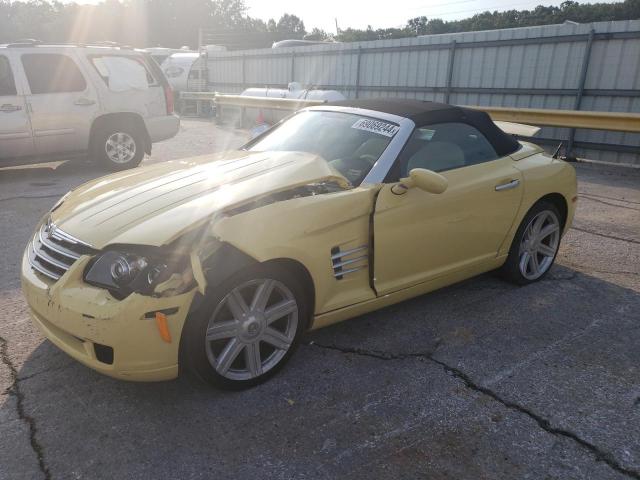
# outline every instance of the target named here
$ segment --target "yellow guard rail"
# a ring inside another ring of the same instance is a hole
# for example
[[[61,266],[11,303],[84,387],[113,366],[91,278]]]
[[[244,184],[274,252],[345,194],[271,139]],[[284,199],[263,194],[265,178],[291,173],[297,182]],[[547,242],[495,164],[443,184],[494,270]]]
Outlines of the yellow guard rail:
[[[581,111],[546,109],[534,109],[479,106],[467,106],[465,107],[487,112],[493,120],[547,126],[629,132],[640,133],[640,114],[636,113],[605,112],[595,111]],[[192,100],[210,100],[221,106],[231,106],[245,108],[260,108],[282,110],[296,110],[310,106],[323,105],[324,101],[315,100],[260,97],[221,94],[214,92],[181,92],[181,98]]]

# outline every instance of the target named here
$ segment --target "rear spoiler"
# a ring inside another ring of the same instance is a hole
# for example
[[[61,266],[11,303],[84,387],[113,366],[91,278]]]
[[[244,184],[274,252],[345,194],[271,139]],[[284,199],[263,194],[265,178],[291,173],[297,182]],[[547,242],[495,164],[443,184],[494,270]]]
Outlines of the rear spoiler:
[[[542,128],[534,126],[524,124],[501,121],[494,121],[495,125],[506,133],[512,135],[527,137],[532,137],[536,135]]]

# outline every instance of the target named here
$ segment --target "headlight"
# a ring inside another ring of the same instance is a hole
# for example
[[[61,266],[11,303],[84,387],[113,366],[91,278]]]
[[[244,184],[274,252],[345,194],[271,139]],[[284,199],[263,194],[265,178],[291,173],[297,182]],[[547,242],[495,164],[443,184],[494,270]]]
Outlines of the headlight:
[[[86,283],[108,289],[116,298],[123,298],[134,292],[145,294],[152,294],[155,286],[167,279],[172,273],[184,270],[189,259],[178,257],[174,258],[169,256],[167,261],[167,256],[155,251],[148,255],[111,250],[103,253],[90,262],[85,271],[84,278]]]

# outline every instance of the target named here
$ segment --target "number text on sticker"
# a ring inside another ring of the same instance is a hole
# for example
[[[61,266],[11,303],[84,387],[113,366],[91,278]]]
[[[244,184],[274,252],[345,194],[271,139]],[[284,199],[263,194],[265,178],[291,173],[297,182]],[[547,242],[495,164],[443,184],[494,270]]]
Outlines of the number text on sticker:
[[[382,121],[370,119],[360,119],[352,125],[352,128],[372,132],[389,137],[393,137],[400,128],[396,125]]]

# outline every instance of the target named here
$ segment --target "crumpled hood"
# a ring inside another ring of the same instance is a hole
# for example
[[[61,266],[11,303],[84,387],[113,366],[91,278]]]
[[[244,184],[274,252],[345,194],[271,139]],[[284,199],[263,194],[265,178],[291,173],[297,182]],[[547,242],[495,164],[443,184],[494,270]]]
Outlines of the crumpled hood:
[[[334,181],[348,189],[349,185],[347,179],[320,157],[302,152],[258,152],[234,151],[225,153],[162,163],[118,173],[91,181],[74,190],[52,214],[52,220],[61,230],[99,249],[111,244],[140,244],[161,246],[174,239],[185,230],[225,209],[264,195],[302,185],[324,181]]]

